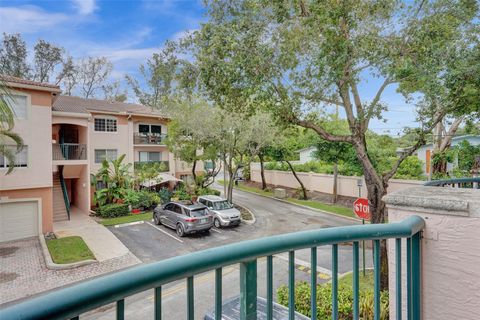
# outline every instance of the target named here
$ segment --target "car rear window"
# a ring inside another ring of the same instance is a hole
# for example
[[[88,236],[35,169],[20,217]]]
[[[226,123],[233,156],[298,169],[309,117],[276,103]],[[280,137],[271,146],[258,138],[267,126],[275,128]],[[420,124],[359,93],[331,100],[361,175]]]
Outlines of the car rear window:
[[[199,217],[204,216],[208,214],[206,210],[202,208],[200,209],[190,210],[190,216],[193,217]]]

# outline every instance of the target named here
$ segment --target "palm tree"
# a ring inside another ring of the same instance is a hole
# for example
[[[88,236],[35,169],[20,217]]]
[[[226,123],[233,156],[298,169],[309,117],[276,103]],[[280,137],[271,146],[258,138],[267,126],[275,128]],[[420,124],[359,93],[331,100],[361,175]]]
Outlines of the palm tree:
[[[17,134],[13,132],[14,125],[15,123],[14,118],[14,114],[10,105],[11,99],[7,87],[4,83],[2,79],[0,79],[0,157],[5,157],[9,165],[8,171],[5,173],[7,174],[11,173],[14,168],[15,155],[23,149],[23,141],[21,137]],[[16,145],[16,148],[11,148],[12,144]]]

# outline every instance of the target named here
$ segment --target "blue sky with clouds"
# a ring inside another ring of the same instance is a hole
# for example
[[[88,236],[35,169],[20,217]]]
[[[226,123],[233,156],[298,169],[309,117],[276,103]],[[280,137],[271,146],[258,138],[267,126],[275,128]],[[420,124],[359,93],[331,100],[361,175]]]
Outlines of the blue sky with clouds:
[[[114,63],[113,78],[123,79],[125,74],[136,74],[139,65],[160,48],[167,39],[179,39],[186,31],[198,29],[203,18],[204,8],[201,0],[104,0],[38,0],[34,1],[20,0],[9,1],[0,0],[0,32],[13,33],[21,33],[30,49],[38,39],[43,39],[63,47],[74,57],[93,56],[106,56]],[[370,127],[376,132],[395,134],[404,127],[415,125],[413,110],[395,90],[392,86],[384,92],[383,100],[389,104],[390,110],[385,116],[388,122],[373,120]],[[365,99],[373,96],[380,83],[375,79],[370,79],[368,83],[360,88]]]

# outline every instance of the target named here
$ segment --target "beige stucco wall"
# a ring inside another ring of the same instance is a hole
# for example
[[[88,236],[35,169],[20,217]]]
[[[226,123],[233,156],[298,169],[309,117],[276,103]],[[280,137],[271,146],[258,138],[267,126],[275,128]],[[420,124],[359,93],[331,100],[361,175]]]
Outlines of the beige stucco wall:
[[[0,169],[0,190],[8,190],[28,188],[52,187],[52,162],[51,125],[52,121],[51,110],[51,97],[50,93],[28,90],[21,91],[11,90],[12,94],[27,96],[27,114],[26,119],[17,119],[15,122],[14,132],[19,133],[28,149],[28,167],[24,168],[16,168],[12,174],[4,175],[6,169]]]
[[[301,172],[297,172],[297,174],[308,190],[332,194],[333,186],[333,175]],[[360,179],[362,180],[361,196],[366,198],[367,192],[366,185],[363,177],[345,176],[338,175],[338,180],[337,191],[339,195],[353,197],[358,197],[359,193],[359,189],[356,182]],[[265,178],[268,184],[293,188],[301,188],[298,182],[290,171],[269,170],[265,170]],[[389,183],[388,192],[393,192],[420,185],[424,183],[423,181],[409,180],[402,180],[392,179]],[[255,182],[261,182],[261,176],[259,167],[255,164],[252,164],[251,169],[251,180]]]
[[[92,173],[96,173],[102,165],[99,163],[95,163],[95,149],[116,149],[118,157],[119,156],[126,153],[125,163],[129,163],[133,162],[133,127],[132,123],[128,121],[126,116],[118,116],[98,114],[92,117],[89,122],[89,146],[88,150],[90,161],[90,170]],[[96,132],[94,129],[94,117],[109,118],[117,119],[117,132]]]
[[[387,203],[389,218],[389,222],[396,222],[412,215],[419,215],[425,220],[426,224],[421,244],[422,267],[421,271],[422,305],[422,319],[477,319],[480,313],[480,190],[433,187],[416,187],[389,194],[384,198]],[[388,244],[390,292],[390,306],[395,306],[396,293],[395,289],[395,245],[393,239]],[[403,310],[402,314],[406,316],[405,241],[402,245],[403,249]],[[390,307],[390,318],[395,320],[396,308]]]

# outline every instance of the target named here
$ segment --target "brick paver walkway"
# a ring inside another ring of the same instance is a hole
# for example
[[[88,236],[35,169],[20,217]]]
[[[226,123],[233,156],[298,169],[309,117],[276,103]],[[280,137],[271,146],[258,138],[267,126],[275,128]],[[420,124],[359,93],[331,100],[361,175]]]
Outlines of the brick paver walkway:
[[[46,267],[38,238],[31,238],[29,239],[0,243],[0,305],[56,288],[89,278],[121,269],[140,263],[140,261],[131,253],[115,258],[73,269],[65,270],[51,270]]]

